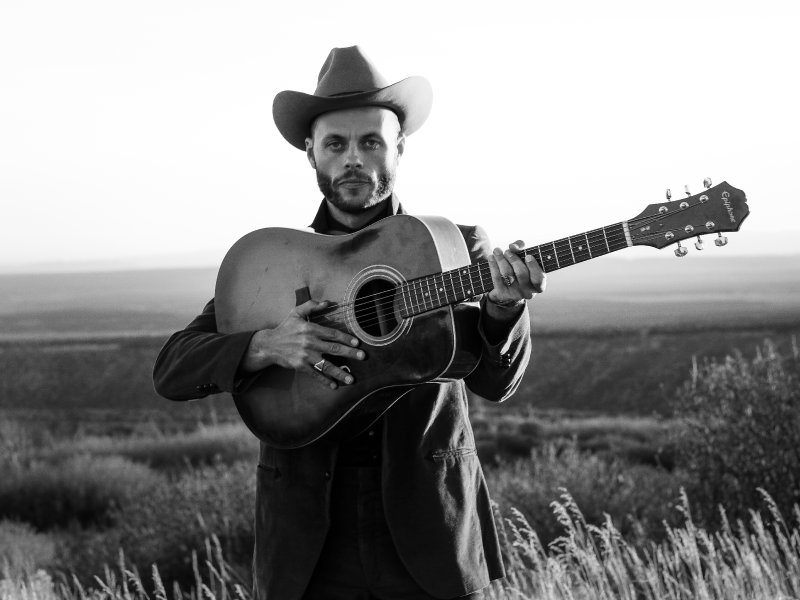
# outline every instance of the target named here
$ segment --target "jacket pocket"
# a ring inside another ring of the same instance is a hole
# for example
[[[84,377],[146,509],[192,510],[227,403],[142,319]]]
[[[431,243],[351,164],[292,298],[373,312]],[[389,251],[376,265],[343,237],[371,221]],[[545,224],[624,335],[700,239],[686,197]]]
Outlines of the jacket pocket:
[[[477,451],[475,447],[463,447],[459,448],[436,451],[430,451],[425,458],[433,462],[441,461],[445,461],[449,459],[457,459],[469,456],[477,455]]]
[[[280,479],[281,475],[280,469],[276,466],[272,466],[264,465],[258,462],[258,468],[266,474],[271,476],[275,479]]]

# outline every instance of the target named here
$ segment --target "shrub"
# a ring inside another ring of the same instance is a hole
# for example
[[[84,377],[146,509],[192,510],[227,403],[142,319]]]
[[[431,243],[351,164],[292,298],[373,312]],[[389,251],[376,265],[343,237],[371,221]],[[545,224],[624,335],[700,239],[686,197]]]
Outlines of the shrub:
[[[49,535],[36,532],[29,524],[9,521],[0,521],[0,565],[4,578],[13,578],[33,575],[38,569],[52,566],[55,555],[55,540]]]
[[[528,457],[533,449],[541,447],[544,443],[575,439],[580,449],[622,458],[629,462],[672,469],[674,465],[673,451],[665,441],[669,429],[675,426],[674,422],[650,417],[610,416],[574,416],[549,419],[544,415],[537,416],[505,415],[489,419],[484,414],[472,419],[479,458],[484,465],[496,466],[499,460]]]
[[[240,460],[257,459],[258,453],[258,440],[241,424],[224,424],[213,426],[202,426],[193,431],[186,433],[163,434],[147,437],[84,437],[54,445],[52,452],[63,454],[86,453],[97,456],[119,455],[136,462],[144,463],[156,469],[184,469],[187,465],[198,466],[223,462],[229,464]]]
[[[26,467],[16,466],[6,466],[0,474],[0,518],[20,520],[29,523],[41,531],[76,523],[82,526],[95,525],[107,526],[112,524],[111,514],[113,510],[129,504],[157,487],[163,478],[145,466],[133,463],[121,457],[92,457],[84,455],[70,458],[61,463],[53,464],[41,462]]]
[[[647,466],[629,465],[618,459],[611,459],[578,450],[575,442],[559,445],[549,444],[531,452],[530,457],[503,464],[486,472],[490,491],[504,513],[514,506],[528,521],[544,543],[548,543],[565,533],[563,526],[554,515],[550,507],[561,495],[560,488],[566,488],[581,507],[587,521],[598,526],[605,521],[604,513],[608,513],[619,530],[633,539],[661,539],[665,532],[663,521],[674,522],[678,516],[669,500],[678,498],[681,481],[678,476]]]
[[[195,578],[190,553],[203,549],[207,538],[213,534],[218,537],[227,560],[244,581],[249,581],[254,541],[255,463],[242,461],[233,465],[208,466],[188,471],[175,480],[165,481],[136,503],[126,505],[115,518],[118,526],[104,531],[91,530],[79,532],[63,546],[60,561],[65,568],[74,572],[85,582],[90,582],[93,575],[103,571],[103,565],[122,548],[128,560],[141,572],[148,572],[152,564],[157,563],[164,581],[177,581],[183,586],[189,586]]]
[[[695,362],[691,380],[685,383],[676,396],[675,411],[685,422],[685,427],[675,431],[680,463],[693,477],[690,496],[701,517],[711,524],[719,524],[719,504],[734,518],[747,518],[747,508],[757,505],[760,499],[758,488],[764,488],[782,512],[789,513],[794,504],[800,502],[800,382],[797,377],[800,366],[800,354],[795,343],[792,356],[783,357],[768,339],[752,360],[747,360],[738,351],[721,362],[705,360],[701,367]]]

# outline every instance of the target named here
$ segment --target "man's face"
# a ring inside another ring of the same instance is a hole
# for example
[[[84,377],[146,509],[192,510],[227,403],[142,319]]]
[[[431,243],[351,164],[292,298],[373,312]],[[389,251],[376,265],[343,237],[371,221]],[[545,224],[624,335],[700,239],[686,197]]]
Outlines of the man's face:
[[[396,175],[396,169],[404,148],[404,137],[400,132],[399,122],[394,112],[380,107],[361,107],[325,113],[317,118],[312,127],[312,137],[306,139],[306,149],[309,162],[316,169],[318,184],[325,198],[342,211],[349,213],[358,213],[374,206],[391,195]]]

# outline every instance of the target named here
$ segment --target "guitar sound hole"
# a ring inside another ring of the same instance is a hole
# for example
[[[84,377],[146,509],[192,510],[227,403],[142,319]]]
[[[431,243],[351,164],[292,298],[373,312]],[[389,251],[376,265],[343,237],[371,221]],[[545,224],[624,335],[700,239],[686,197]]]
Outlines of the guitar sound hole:
[[[396,329],[398,325],[394,312],[394,305],[396,285],[387,279],[377,278],[367,281],[359,290],[354,301],[354,315],[359,326],[368,334],[375,337],[381,337],[386,336]]]

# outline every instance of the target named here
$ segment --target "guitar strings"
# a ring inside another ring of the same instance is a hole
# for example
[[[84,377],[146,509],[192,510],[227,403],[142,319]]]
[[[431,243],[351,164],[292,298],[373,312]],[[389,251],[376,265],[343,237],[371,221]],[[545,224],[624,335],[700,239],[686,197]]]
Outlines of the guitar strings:
[[[571,239],[579,236],[582,234],[579,234],[570,238],[563,238],[554,242],[547,242],[547,243],[525,249],[520,251],[524,256],[529,254],[535,256],[537,252],[541,254],[541,249],[546,246],[553,246],[554,250],[554,254],[558,255],[559,251],[563,250],[570,245],[571,255],[574,255],[574,249],[571,245]],[[442,276],[442,282],[445,289],[452,290],[456,288],[454,283],[450,289],[444,281],[444,277],[449,272],[433,275],[412,280],[400,286],[403,291],[409,291],[409,299],[411,299],[413,305],[413,300],[411,297],[411,291],[416,295],[416,290],[413,286],[413,283],[419,281],[421,282],[429,279],[434,278],[438,275]],[[677,230],[663,230],[658,232],[647,234],[633,235],[631,239],[641,240],[656,237],[664,234],[668,231],[678,231]],[[660,218],[660,214],[648,217],[643,217],[631,220],[634,221],[639,221],[638,225],[645,224],[648,220],[651,222]],[[616,243],[622,240],[625,237],[624,230],[622,235],[617,234],[610,237],[606,235],[604,236],[604,240]],[[369,296],[362,297],[365,302],[368,298],[374,297],[378,297],[385,294],[389,294],[393,296],[398,290],[395,289],[384,292],[380,292]],[[582,235],[589,240],[589,244],[593,241],[599,241],[600,235],[596,234],[590,237],[589,238],[588,233]],[[343,309],[355,303],[351,302],[349,303],[345,303],[338,305],[336,305]],[[622,223],[609,226],[596,230],[592,230],[595,232],[622,224]],[[583,262],[585,261],[576,261],[564,266],[570,266],[579,262]],[[481,277],[487,272],[485,270],[478,273]],[[556,259],[557,269],[561,268]],[[426,300],[422,300],[422,305],[424,306]],[[477,265],[470,265],[467,269],[468,269]],[[420,283],[420,291],[422,291],[422,283]],[[430,284],[426,282],[428,288],[430,288]],[[687,210],[687,208],[682,209],[678,211]],[[480,266],[486,263],[478,263]],[[420,305],[419,300],[415,304]],[[459,274],[459,281],[461,281],[461,277]],[[562,243],[566,240],[566,244]],[[594,258],[590,254],[590,258]],[[607,251],[604,255],[609,253]],[[410,283],[411,288],[408,287]],[[483,282],[481,280],[482,285],[483,287]],[[562,242],[559,246],[559,242]]]
[[[394,304],[394,299],[399,291],[404,294],[403,299],[407,310],[408,306],[404,295],[408,292],[408,297],[414,310],[422,308],[421,313],[452,302],[447,301],[442,304],[439,292],[445,294],[445,300],[452,291],[454,297],[457,298],[459,294],[455,283],[447,284],[442,276],[443,287],[436,289],[438,284],[434,286],[437,296],[435,302],[432,295],[427,299],[423,297],[421,302],[417,293],[417,288],[413,287],[409,288],[408,284],[403,285],[400,290],[394,289],[363,297],[354,302],[349,303],[337,304],[335,310],[332,312],[321,315],[314,320],[318,323],[320,319],[332,322],[341,322],[341,319],[334,318],[343,312],[343,309],[350,305],[359,303],[368,304],[379,302],[381,308],[385,310],[390,305],[385,300],[391,300]],[[470,269],[469,293],[466,293],[466,287],[463,283],[463,279],[459,275],[459,282],[462,283],[462,292],[467,297],[471,294],[474,287],[474,281],[471,280],[475,274],[481,277],[481,286],[484,294],[492,288],[486,289],[483,276],[488,274],[491,280],[490,270],[487,274],[488,263],[483,262],[476,265],[471,265],[471,267],[478,267],[477,271]],[[426,290],[430,295],[431,287],[430,278],[421,278],[411,282],[420,281],[419,291],[424,294]],[[363,309],[356,309],[353,314],[356,317],[365,312],[371,312],[375,310],[368,306]],[[535,254],[533,248],[522,251],[524,255],[531,254]],[[659,234],[649,234],[645,236],[637,236],[643,238],[650,237],[664,233],[659,231]],[[377,319],[372,319],[364,322],[365,325]],[[427,303],[432,303],[430,309],[427,307]],[[437,302],[439,306],[434,306]],[[423,281],[425,285],[423,288]]]
[[[574,256],[574,249],[572,246],[572,238],[578,238],[582,235],[586,239],[589,252],[591,252],[591,242],[601,240],[601,234],[604,241],[616,243],[626,237],[624,230],[622,235],[618,234],[612,234],[610,238],[605,230],[612,227],[623,226],[623,222],[608,226],[566,238],[562,238],[553,242],[549,242],[522,250],[523,255],[531,254],[535,256],[534,249],[541,254],[542,247],[548,246],[552,246],[554,254],[558,255],[559,252],[565,250],[568,246],[570,249],[570,254]],[[661,214],[655,214],[650,216],[640,217],[632,219],[628,223],[636,222],[637,227],[662,218]],[[657,234],[648,234],[635,236],[637,240],[643,238],[652,237],[666,232],[662,231]],[[380,292],[371,296],[377,296],[383,294],[394,294],[396,290],[391,290],[386,292]],[[352,305],[352,302],[338,305],[343,308]],[[675,212],[680,212],[692,207],[690,206],[685,208],[679,209]],[[412,283],[427,278],[419,278],[407,283]],[[362,300],[366,300],[369,296],[365,296]],[[571,264],[573,264],[584,261],[576,261]],[[405,285],[400,287],[407,287],[406,283]],[[435,276],[427,276],[429,277],[436,277]],[[599,230],[600,234],[597,233]]]
[[[567,266],[583,261],[574,260],[574,249],[572,243],[572,239],[581,237],[585,238],[591,258],[591,245],[592,241],[599,241],[602,236],[610,251],[610,242],[616,243],[624,238],[627,238],[630,234],[630,230],[627,236],[623,230],[622,236],[619,233],[613,234],[609,237],[606,230],[613,227],[624,226],[622,222],[580,234],[524,249],[520,251],[524,257],[529,254],[534,255],[538,252],[540,255],[540,262],[544,262],[541,258],[541,251],[543,246],[552,246],[553,252],[556,256],[557,268],[561,268],[557,259],[559,252],[569,247],[571,256],[573,256],[574,262]],[[337,304],[336,308],[333,312],[319,315],[319,318],[329,321],[338,323],[343,320],[331,318],[340,314],[347,308],[359,302],[368,303],[371,299],[373,303],[377,302],[382,296],[383,298],[380,302],[381,308],[385,308],[385,300],[392,299],[392,303],[399,289],[394,289],[366,296],[356,301],[347,303]],[[422,306],[424,312],[428,310],[425,305],[427,301],[423,298],[421,305],[417,297],[416,307],[414,307],[414,300],[411,296],[411,290],[416,297],[416,291],[413,287],[413,282],[420,281],[420,291],[422,291],[422,283],[424,280],[430,294],[430,278],[435,278],[436,275],[414,279],[400,286],[400,293],[409,292],[408,298],[412,303],[412,308],[417,309]],[[663,214],[655,213],[652,215],[634,218],[628,221],[629,226],[634,223],[636,228],[663,218]],[[444,281],[444,275],[447,273],[441,273],[443,287],[437,290],[437,301],[442,306],[440,299],[438,297],[438,291],[443,291],[446,297],[448,291],[453,291],[455,296],[457,296],[455,283],[451,283],[450,288]],[[483,282],[483,276],[486,272],[487,263],[483,262],[478,264],[477,274],[481,277],[481,287],[484,287],[484,293],[487,291]],[[666,233],[663,229],[660,232],[635,236],[636,240],[645,239]],[[698,202],[678,209],[673,214],[687,210],[702,203]],[[359,312],[363,315],[364,312],[371,312],[373,308],[365,307],[366,308],[354,311],[354,316],[358,316]],[[473,289],[472,274],[470,271],[470,284]],[[463,291],[463,280],[459,274],[459,280],[462,285],[462,293]],[[319,322],[312,317],[311,321]],[[429,301],[433,304],[432,297]],[[476,265],[470,265],[467,269]],[[583,240],[578,240],[579,244]],[[412,284],[410,288],[408,284]],[[431,309],[436,308],[432,306]],[[405,302],[405,296],[403,298]]]
[[[412,298],[411,291],[417,297],[417,290],[409,287],[412,282],[420,281],[420,286],[419,291],[425,293],[421,283],[432,276],[416,279],[403,285],[398,288],[362,297],[353,302],[340,304],[335,304],[335,308],[332,312],[313,316],[311,318],[312,322],[319,323],[325,321],[338,324],[343,322],[344,318],[336,318],[344,313],[344,309],[351,305],[360,303],[365,304],[373,304],[378,303],[382,310],[390,312],[393,307],[394,300],[398,292],[402,293],[407,292],[412,305],[412,309],[424,309],[418,313],[412,314],[418,314],[453,303],[448,301],[442,304],[438,292],[444,293],[446,299],[450,292],[456,299],[458,295],[456,283],[448,284],[444,282],[444,276],[442,279],[443,287],[438,289],[436,301],[434,301],[432,296],[427,300],[423,299],[421,302],[417,299]],[[477,270],[470,270],[470,293],[474,288],[472,277],[477,274],[481,279],[482,293],[486,293],[491,290],[494,286],[492,281],[492,287],[487,289],[483,281],[483,276],[488,275],[491,282],[491,276],[490,269],[487,269],[488,265],[486,261],[469,266],[472,267],[478,267]],[[365,313],[377,312],[379,309],[367,306],[362,309],[356,309],[353,313],[354,318]],[[637,240],[651,238],[664,234],[665,230],[660,232],[636,236]],[[380,317],[374,317],[361,322],[359,325],[368,326],[380,320]],[[525,255],[530,254],[535,256],[534,249],[538,249],[541,247],[532,247],[520,251]],[[611,238],[614,242],[621,240],[623,236],[618,235]],[[427,291],[430,293],[430,283],[426,282]],[[427,301],[433,305],[429,308],[426,307]],[[576,263],[571,263],[566,267],[584,261],[576,261]],[[455,302],[463,301],[468,295],[463,299],[459,300],[455,300]],[[549,245],[554,243],[543,244]],[[462,289],[462,293],[466,290]]]
[[[420,282],[420,286],[419,291],[423,293],[427,290],[430,295],[431,288],[430,281],[426,281],[433,276],[429,276],[416,279],[401,285],[399,291],[397,288],[365,296],[353,302],[337,304],[335,308],[332,312],[320,315],[318,318],[337,323],[343,320],[331,318],[342,314],[347,307],[360,303],[367,304],[377,303],[380,299],[381,308],[385,308],[388,304],[385,300],[392,300],[392,305],[398,292],[405,294],[407,293],[413,309],[423,308],[422,313],[437,307],[432,305],[429,310],[426,305],[429,301],[432,304],[439,302],[439,307],[451,302],[441,303],[438,293],[440,290],[446,297],[451,293],[456,298],[459,294],[456,283],[452,282],[449,284],[444,281],[444,277],[448,272],[441,274],[443,287],[434,286],[437,292],[437,299],[434,301],[432,296],[420,302],[417,293],[417,289],[410,285],[416,282]],[[483,279],[487,274],[491,282],[491,272],[487,261],[482,262],[465,267],[469,272],[469,288],[471,292],[474,287],[473,276],[478,275],[481,279],[481,285],[484,289],[484,294],[494,288],[486,288]],[[373,312],[372,308],[369,306],[362,309],[357,308],[354,312],[355,317],[366,312]],[[539,247],[534,247],[519,251],[524,255],[535,255],[532,249]],[[620,241],[625,235],[620,236],[612,236],[611,241]],[[459,280],[462,288],[466,288],[460,275]],[[319,322],[318,320],[311,318],[315,322]],[[467,290],[462,289],[462,294]],[[472,269],[472,267],[477,267],[477,269]],[[425,287],[422,286],[425,281]]]
[[[555,245],[568,239],[564,238],[555,242],[551,242],[518,251],[517,254],[530,255],[536,256],[534,250],[538,250],[545,246]],[[447,275],[449,271],[414,279],[407,282],[404,286],[429,278],[436,276],[442,276]],[[621,235],[616,235],[606,236],[609,241],[609,245],[623,240],[625,237],[624,233]],[[469,269],[479,265],[483,266],[489,264],[485,261],[482,261],[478,263],[452,270],[457,271],[461,269]],[[563,243],[555,247],[554,253],[563,250],[569,246],[569,240],[566,244]],[[590,241],[598,241],[603,238],[599,235],[590,238]],[[394,293],[395,290],[384,292],[380,292],[374,295],[379,295],[387,293]],[[338,305],[343,307],[353,304],[353,302]],[[609,249],[603,255],[613,251]],[[364,296],[365,299],[371,296]],[[544,250],[545,255],[548,251]]]
[[[369,300],[376,301],[382,297],[385,298],[390,297],[393,299],[398,292],[407,293],[412,305],[416,304],[416,308],[425,305],[426,301],[419,302],[417,299],[416,303],[411,295],[416,296],[416,289],[412,287],[415,282],[420,282],[420,286],[419,291],[424,293],[423,282],[436,276],[442,276],[442,288],[435,286],[439,290],[445,290],[441,293],[448,295],[451,291],[455,297],[459,294],[456,291],[456,283],[446,283],[443,277],[450,272],[444,272],[444,273],[418,278],[407,282],[397,288],[365,296],[357,300],[346,303],[337,303],[334,311],[319,316],[328,320],[336,322],[341,321],[329,318],[342,312],[347,308],[358,303],[369,303]],[[472,280],[472,275],[477,275],[481,277],[481,287],[484,287],[483,277],[488,274],[491,281],[491,272],[487,261],[483,261],[463,268],[469,271],[470,277],[470,288],[474,288]],[[536,256],[535,250],[540,250],[542,246],[554,245],[559,242],[563,242],[565,238],[555,242],[551,242],[535,247],[527,248],[517,252],[519,254]],[[607,237],[609,243],[616,243],[625,238],[625,234]],[[359,315],[359,310],[372,312],[370,307],[363,309],[356,309],[354,316]],[[569,243],[561,245],[555,248],[563,250]],[[598,241],[602,236],[596,235],[591,239]],[[424,282],[429,292],[430,290],[430,282]],[[459,282],[464,282],[459,274]],[[477,272],[473,269],[477,266]],[[585,261],[575,261],[579,263]],[[427,302],[433,302],[432,299]],[[460,270],[462,268],[453,270]]]

